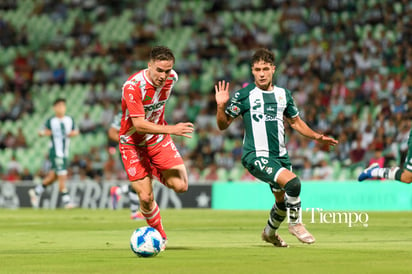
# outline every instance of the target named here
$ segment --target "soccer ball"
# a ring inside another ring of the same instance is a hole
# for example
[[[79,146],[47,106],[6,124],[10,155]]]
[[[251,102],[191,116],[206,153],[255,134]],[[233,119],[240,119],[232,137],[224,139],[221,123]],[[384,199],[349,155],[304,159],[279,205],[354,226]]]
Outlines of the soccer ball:
[[[161,250],[163,240],[161,234],[155,229],[146,225],[145,227],[141,227],[135,230],[132,234],[130,241],[130,245],[131,249],[137,256],[142,257],[152,257],[157,255]]]

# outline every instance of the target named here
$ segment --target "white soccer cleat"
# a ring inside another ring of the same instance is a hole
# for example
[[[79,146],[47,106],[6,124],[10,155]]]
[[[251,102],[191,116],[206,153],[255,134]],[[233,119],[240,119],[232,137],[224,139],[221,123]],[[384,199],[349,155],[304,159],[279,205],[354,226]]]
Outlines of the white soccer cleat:
[[[265,231],[263,231],[262,234],[262,240],[266,242],[270,243],[277,247],[288,247],[288,244],[276,233],[275,235],[271,236],[266,235]]]
[[[162,240],[162,244],[160,252],[161,250],[161,252],[165,250],[166,248],[167,242],[167,238],[163,238]]]
[[[360,174],[358,178],[358,181],[365,181],[363,180],[374,178],[372,175],[372,170],[379,168],[379,164],[377,163],[373,163]]]
[[[315,242],[315,238],[310,234],[302,223],[300,223],[293,225],[289,224],[289,231],[292,235],[296,236],[298,240],[302,242],[302,243],[311,244]]]
[[[77,205],[73,203],[68,203],[64,205],[64,209],[72,209],[77,207]]]
[[[34,189],[30,189],[28,192],[28,193],[30,197],[31,204],[33,208],[38,208],[39,206],[40,200],[40,196],[38,195],[37,194]]]

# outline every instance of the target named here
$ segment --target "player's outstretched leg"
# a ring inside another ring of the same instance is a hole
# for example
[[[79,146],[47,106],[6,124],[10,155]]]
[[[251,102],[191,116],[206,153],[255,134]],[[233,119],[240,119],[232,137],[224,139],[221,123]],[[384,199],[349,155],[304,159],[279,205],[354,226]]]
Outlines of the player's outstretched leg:
[[[130,218],[133,220],[144,220],[145,218],[141,212],[139,210],[139,200],[138,196],[131,186],[129,186],[128,189],[128,194],[130,202],[130,209],[131,213]]]
[[[361,173],[358,177],[358,181],[363,181],[367,179],[371,179],[376,177],[372,175],[372,173],[373,171],[379,168],[379,167],[378,163],[373,163]]]
[[[282,222],[283,222],[286,216],[286,210],[285,203],[283,202],[276,202],[273,206],[271,210],[269,218],[267,224],[262,233],[262,240],[272,244],[277,247],[288,247],[288,244],[278,235],[277,230]]]
[[[65,189],[60,192],[62,202],[65,209],[71,209],[75,207],[77,206],[73,203],[72,204],[71,198],[67,190]]]
[[[286,205],[289,221],[289,225],[288,229],[291,234],[297,237],[297,239],[303,243],[311,244],[315,242],[315,238],[307,230],[301,221],[301,203],[299,195],[300,195],[301,184],[299,179],[296,177],[291,180],[285,185],[286,197]]]
[[[158,230],[162,237],[163,238],[162,251],[166,248],[167,241],[167,237],[162,224],[162,219],[160,214],[160,210],[156,202],[157,201],[153,201],[154,205],[152,210],[148,212],[144,212],[142,209],[142,213],[145,218],[148,225]]]
[[[33,208],[37,208],[40,206],[40,202],[41,196],[44,191],[46,186],[42,185],[44,184],[40,184],[35,187],[36,188],[29,189],[28,193],[30,198],[31,203]]]

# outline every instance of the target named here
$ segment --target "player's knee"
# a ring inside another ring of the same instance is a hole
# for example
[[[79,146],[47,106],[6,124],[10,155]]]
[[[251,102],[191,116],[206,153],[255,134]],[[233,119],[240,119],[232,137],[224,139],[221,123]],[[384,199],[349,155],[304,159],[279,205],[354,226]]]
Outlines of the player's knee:
[[[286,183],[284,188],[287,195],[291,197],[297,197],[300,195],[301,189],[301,183],[299,178],[297,176]]]
[[[150,207],[154,200],[154,196],[152,191],[152,193],[142,193],[142,192],[138,194],[140,203],[142,207],[146,208]]]
[[[182,193],[187,191],[188,189],[188,184],[185,182],[181,180],[181,181],[173,185],[173,188],[176,193]]]

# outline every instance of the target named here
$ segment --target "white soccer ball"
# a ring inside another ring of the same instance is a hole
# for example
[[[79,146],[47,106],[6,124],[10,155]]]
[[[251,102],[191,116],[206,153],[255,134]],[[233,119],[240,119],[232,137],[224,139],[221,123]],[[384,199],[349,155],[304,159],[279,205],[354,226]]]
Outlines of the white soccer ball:
[[[161,250],[163,240],[161,234],[155,229],[146,225],[145,227],[141,227],[135,230],[132,235],[130,239],[130,245],[131,249],[137,256],[142,257],[152,257],[157,255]]]

